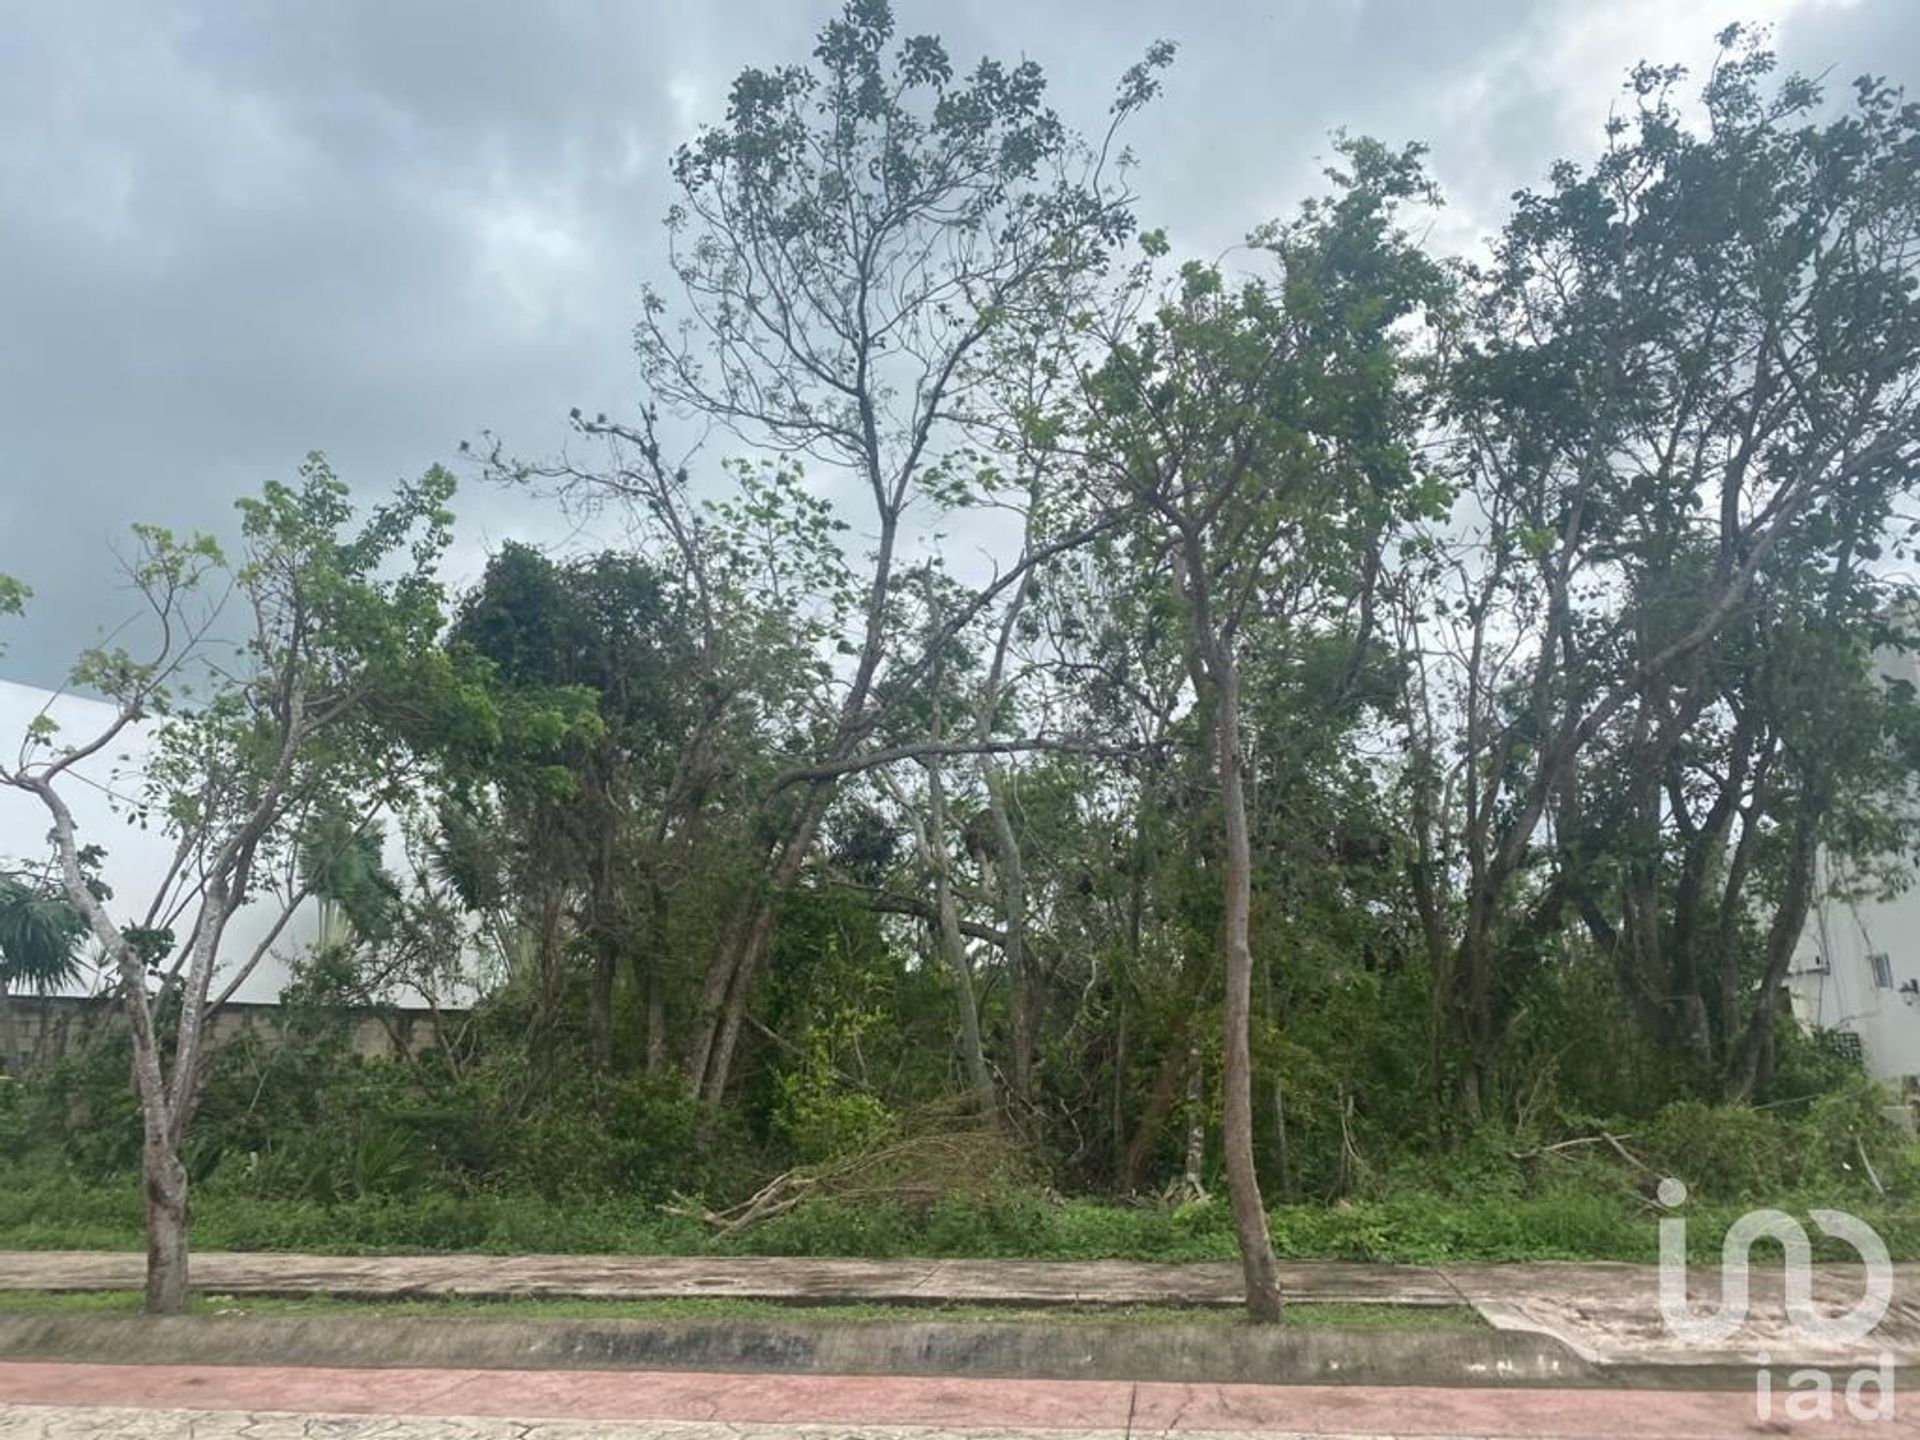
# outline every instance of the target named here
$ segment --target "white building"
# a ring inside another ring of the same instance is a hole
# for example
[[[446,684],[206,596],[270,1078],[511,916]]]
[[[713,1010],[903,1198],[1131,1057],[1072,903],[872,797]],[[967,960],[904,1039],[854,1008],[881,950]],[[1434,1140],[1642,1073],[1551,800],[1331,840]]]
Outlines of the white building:
[[[1850,1048],[1856,1047],[1871,1076],[1920,1090],[1920,943],[1920,886],[1912,887],[1890,900],[1832,898],[1831,874],[1823,855],[1818,882],[1821,891],[1787,981],[1795,1018],[1808,1028],[1836,1032]]]
[[[1834,1032],[1850,1048],[1856,1047],[1870,1075],[1920,1092],[1920,880],[1890,899],[1852,899],[1836,892],[1834,868],[1824,853],[1817,862],[1816,899],[1788,978],[1794,1017],[1807,1028]],[[1920,654],[1883,654],[1882,673],[1920,684]]]
[[[115,799],[133,794],[136,773],[150,746],[151,733],[136,725],[100,755],[75,768],[61,792],[75,814],[81,843],[97,845],[106,853],[101,875],[116,896],[116,915],[145,908],[171,862],[172,844],[158,829],[142,830]],[[111,705],[75,696],[54,696],[38,688],[0,681],[0,752],[13,760],[33,718],[45,709],[60,726],[60,737],[77,741],[95,735],[114,715]],[[0,863],[42,863],[50,854],[48,815],[37,798],[0,786]],[[245,908],[232,920],[225,949],[229,955],[247,956],[266,934],[273,917],[262,906]],[[252,1001],[274,1001],[287,980],[286,966],[270,954],[238,990],[235,999]],[[294,916],[274,948],[278,956],[297,954],[312,943],[318,932],[318,905],[310,903]],[[106,979],[87,954],[78,988],[93,993]]]

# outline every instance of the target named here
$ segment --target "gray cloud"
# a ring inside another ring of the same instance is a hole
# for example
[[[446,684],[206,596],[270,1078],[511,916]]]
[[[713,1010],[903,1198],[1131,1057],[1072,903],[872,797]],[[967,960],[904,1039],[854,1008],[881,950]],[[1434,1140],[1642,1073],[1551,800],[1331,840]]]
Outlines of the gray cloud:
[[[717,117],[738,67],[804,58],[827,3],[593,4],[148,3],[75,6],[44,0],[10,8],[0,81],[0,564],[39,592],[29,624],[11,628],[8,677],[53,683],[77,648],[124,613],[108,546],[132,519],[225,529],[231,499],[323,447],[344,476],[371,490],[453,457],[458,441],[490,426],[528,453],[557,447],[569,405],[615,410],[635,398],[627,340],[641,282],[660,273],[666,156],[699,119]],[[1040,6],[900,0],[903,27],[941,29],[957,55],[1026,53],[1047,66],[1062,113],[1085,128],[1101,124],[1112,80],[1158,35],[1183,45],[1163,101],[1135,133],[1143,216],[1194,250],[1214,251],[1309,193],[1332,127],[1427,141],[1452,202],[1438,234],[1463,246],[1497,220],[1503,197],[1561,153],[1588,154],[1623,66],[1640,54],[1701,60],[1725,10],[1643,0],[1614,4],[1390,0],[1182,5],[1083,0]],[[1793,64],[1847,76],[1869,67],[1908,79],[1920,65],[1920,8],[1897,0],[1757,0]],[[522,500],[474,491],[463,498],[463,566],[506,535],[560,538],[563,523]]]

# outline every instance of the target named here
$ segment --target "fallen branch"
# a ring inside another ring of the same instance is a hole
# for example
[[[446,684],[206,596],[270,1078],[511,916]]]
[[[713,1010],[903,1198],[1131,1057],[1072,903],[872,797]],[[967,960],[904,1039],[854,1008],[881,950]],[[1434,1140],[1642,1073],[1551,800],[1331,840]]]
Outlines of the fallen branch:
[[[1518,1160],[1538,1159],[1548,1155],[1565,1158],[1565,1152],[1587,1146],[1607,1145],[1630,1163],[1641,1169],[1653,1173],[1644,1162],[1627,1150],[1622,1142],[1636,1137],[1632,1135],[1616,1135],[1604,1131],[1596,1135],[1576,1137],[1527,1150],[1509,1151],[1511,1158]]]
[[[691,1197],[676,1195],[660,1208],[664,1213],[694,1219],[712,1228],[715,1239],[725,1239],[790,1212],[807,1199],[818,1196],[852,1204],[878,1202],[928,1204],[953,1194],[982,1194],[998,1185],[1023,1157],[1014,1139],[998,1132],[977,1129],[917,1135],[884,1144],[866,1152],[778,1174],[741,1202],[714,1209]]]

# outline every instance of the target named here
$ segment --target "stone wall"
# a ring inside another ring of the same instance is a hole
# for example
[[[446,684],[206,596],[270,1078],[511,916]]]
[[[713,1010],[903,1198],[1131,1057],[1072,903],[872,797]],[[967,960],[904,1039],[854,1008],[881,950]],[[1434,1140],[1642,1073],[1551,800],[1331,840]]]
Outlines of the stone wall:
[[[118,1005],[108,998],[16,995],[0,1000],[0,1073],[29,1074],[79,1047],[103,1026],[116,1027],[126,1023]],[[369,1058],[393,1056],[402,1052],[417,1054],[437,1043],[436,1018],[426,1007],[351,1007],[346,1013],[349,1044],[355,1053]],[[252,1034],[267,1044],[277,1043],[280,1008],[277,1004],[230,1001],[210,1018],[207,1037],[210,1047]],[[465,1011],[441,1009],[440,1017],[453,1024],[464,1018]]]

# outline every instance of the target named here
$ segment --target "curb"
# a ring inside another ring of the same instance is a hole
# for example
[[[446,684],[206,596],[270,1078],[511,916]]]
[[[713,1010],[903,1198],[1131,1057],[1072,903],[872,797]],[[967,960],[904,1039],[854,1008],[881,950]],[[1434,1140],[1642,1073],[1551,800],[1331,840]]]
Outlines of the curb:
[[[632,1369],[1268,1384],[1591,1387],[1618,1383],[1609,1370],[1586,1361],[1554,1337],[1521,1331],[1376,1332],[1216,1326],[918,1322],[793,1322],[496,1320],[483,1318],[384,1317],[0,1315],[0,1359],[120,1364],[587,1370]],[[1718,1388],[1691,1377],[1678,1377],[1693,1388]]]

